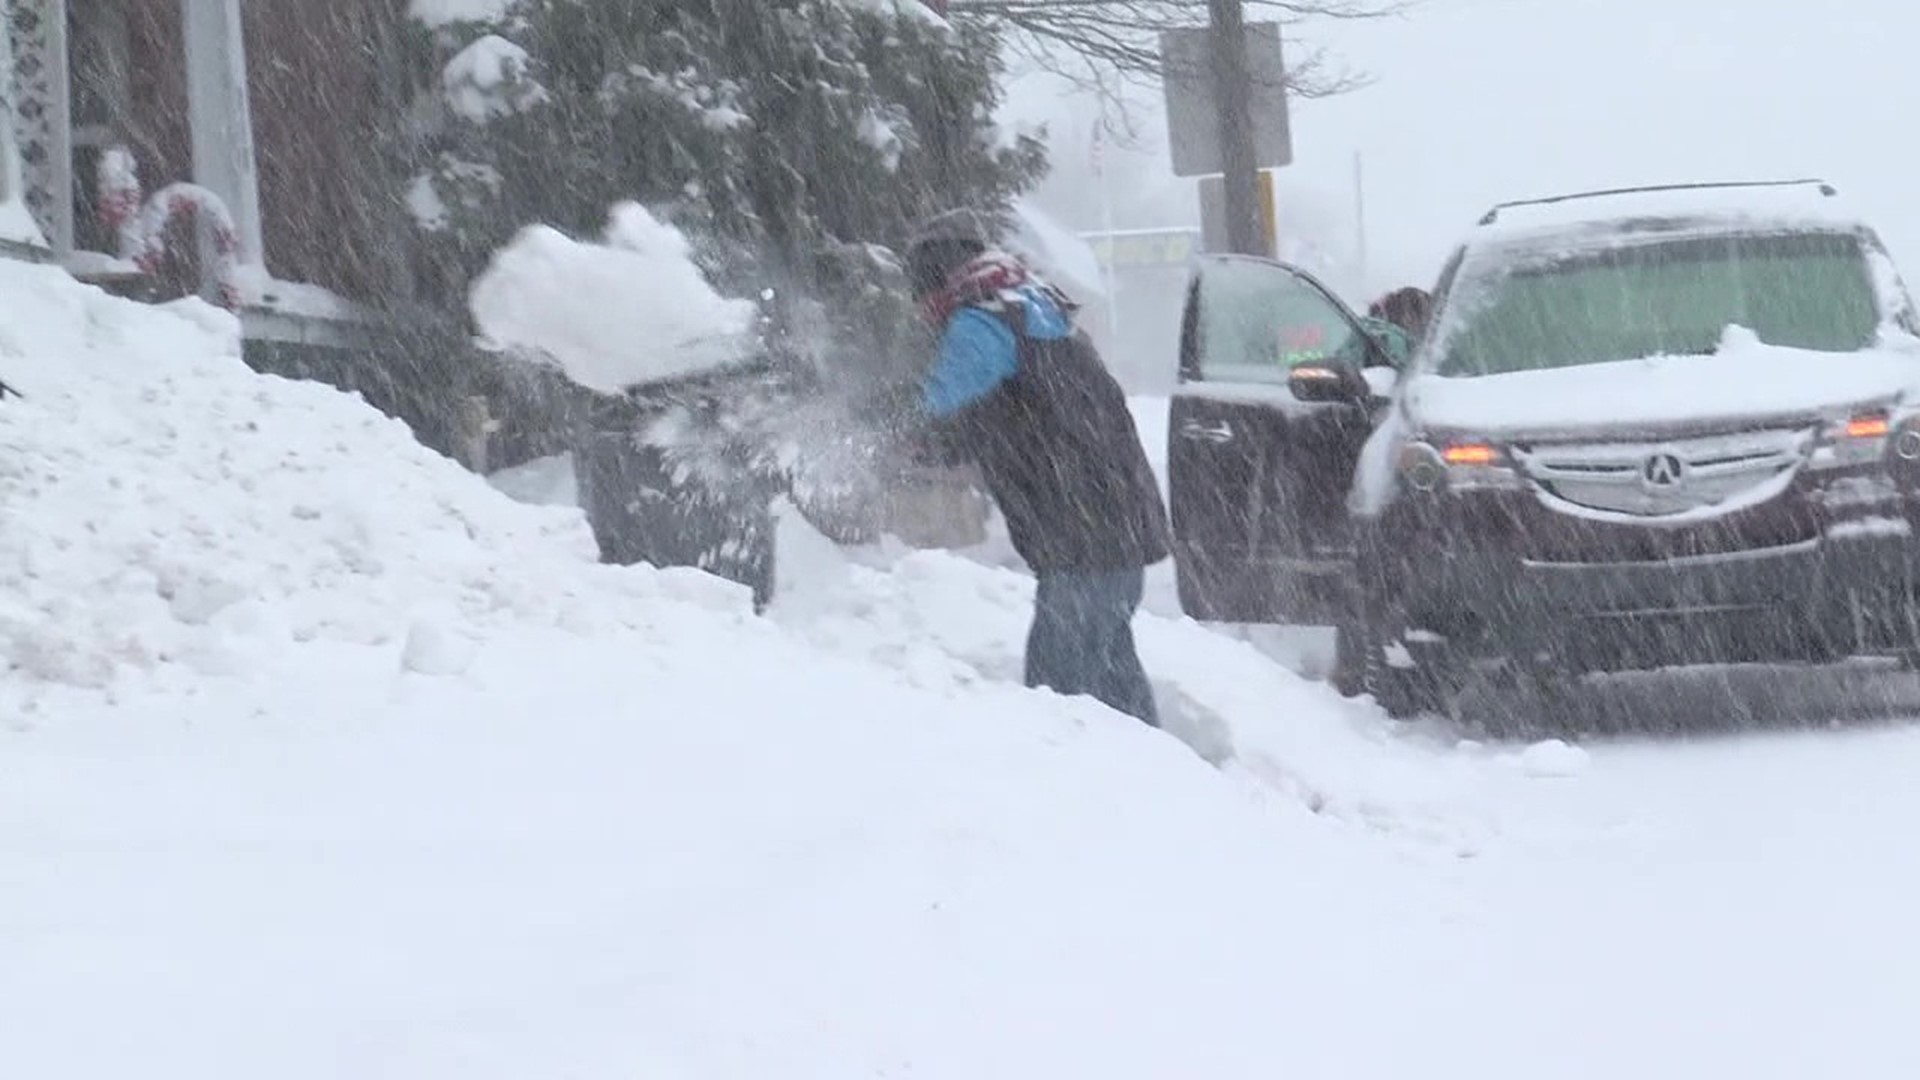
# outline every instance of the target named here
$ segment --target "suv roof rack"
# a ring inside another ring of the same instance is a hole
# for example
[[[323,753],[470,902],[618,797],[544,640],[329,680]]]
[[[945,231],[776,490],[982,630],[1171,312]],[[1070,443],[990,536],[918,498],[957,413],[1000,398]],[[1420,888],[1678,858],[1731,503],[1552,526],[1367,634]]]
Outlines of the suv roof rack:
[[[1815,177],[1795,180],[1708,182],[1643,186],[1596,190],[1532,199],[1504,202],[1493,206],[1478,222],[1483,226],[1494,224],[1502,210],[1527,206],[1547,205],[1582,199],[1638,193],[1689,190],[1769,187],[1816,186],[1823,196],[1830,197],[1837,195],[1837,189],[1829,182]]]

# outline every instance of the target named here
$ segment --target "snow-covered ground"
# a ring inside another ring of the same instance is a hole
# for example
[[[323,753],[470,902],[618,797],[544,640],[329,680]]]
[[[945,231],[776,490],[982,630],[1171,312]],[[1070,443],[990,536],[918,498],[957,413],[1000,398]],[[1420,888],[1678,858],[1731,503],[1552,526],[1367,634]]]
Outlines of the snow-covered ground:
[[[1486,747],[1390,722],[1295,675],[1253,645],[1156,611],[1140,619],[1142,647],[1183,743],[1088,703],[1020,689],[1016,677],[1028,586],[1018,575],[946,554],[838,550],[790,519],[782,539],[794,586],[758,619],[741,591],[694,573],[598,567],[580,515],[565,504],[564,475],[521,473],[515,500],[411,443],[399,426],[328,388],[251,375],[236,358],[231,319],[202,305],[139,309],[37,268],[0,261],[0,374],[28,396],[0,404],[0,938],[0,1077],[308,1077],[1325,1077],[1914,1076],[1920,1064],[1906,1014],[1920,992],[1920,933],[1910,912],[1920,866],[1905,830],[1920,810],[1920,730],[1879,720],[1920,710],[1914,686],[1871,671],[1739,674],[1621,681],[1559,708],[1599,716],[1665,710],[1705,725],[1696,739]],[[1806,716],[1849,718],[1839,731],[1796,729]]]

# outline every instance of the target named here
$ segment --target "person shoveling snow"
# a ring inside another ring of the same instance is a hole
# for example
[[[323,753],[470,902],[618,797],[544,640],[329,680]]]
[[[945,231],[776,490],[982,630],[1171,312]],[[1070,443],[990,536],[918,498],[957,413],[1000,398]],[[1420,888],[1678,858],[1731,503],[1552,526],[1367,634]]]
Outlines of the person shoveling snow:
[[[1087,338],[1072,322],[1070,302],[1040,282],[1013,256],[990,249],[988,229],[973,212],[959,209],[926,222],[907,253],[911,286],[927,320],[943,333],[938,356],[926,378],[922,403],[940,452],[975,461],[1006,520],[1013,545],[1039,579],[1034,618],[1027,645],[1026,682],[1068,694],[1088,694],[1120,711],[1158,725],[1152,691],[1136,652],[1130,623],[1143,595],[1144,568],[1167,557],[1170,531],[1156,481],[1121,389]]]

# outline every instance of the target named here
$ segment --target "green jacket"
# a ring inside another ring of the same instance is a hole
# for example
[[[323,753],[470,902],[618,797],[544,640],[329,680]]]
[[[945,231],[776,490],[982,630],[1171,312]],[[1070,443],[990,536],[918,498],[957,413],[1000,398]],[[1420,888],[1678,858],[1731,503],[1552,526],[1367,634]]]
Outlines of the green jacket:
[[[1397,368],[1403,367],[1413,349],[1414,342],[1404,329],[1390,321],[1369,316],[1361,316],[1361,327],[1382,344],[1392,365]]]

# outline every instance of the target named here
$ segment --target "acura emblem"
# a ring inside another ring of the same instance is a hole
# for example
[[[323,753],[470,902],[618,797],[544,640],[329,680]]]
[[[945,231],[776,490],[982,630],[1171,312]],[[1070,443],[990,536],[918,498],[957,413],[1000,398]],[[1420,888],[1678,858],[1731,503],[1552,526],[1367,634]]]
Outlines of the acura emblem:
[[[1671,489],[1680,485],[1686,477],[1686,463],[1677,455],[1670,452],[1661,452],[1648,457],[1642,469],[1642,480],[1649,489]]]

